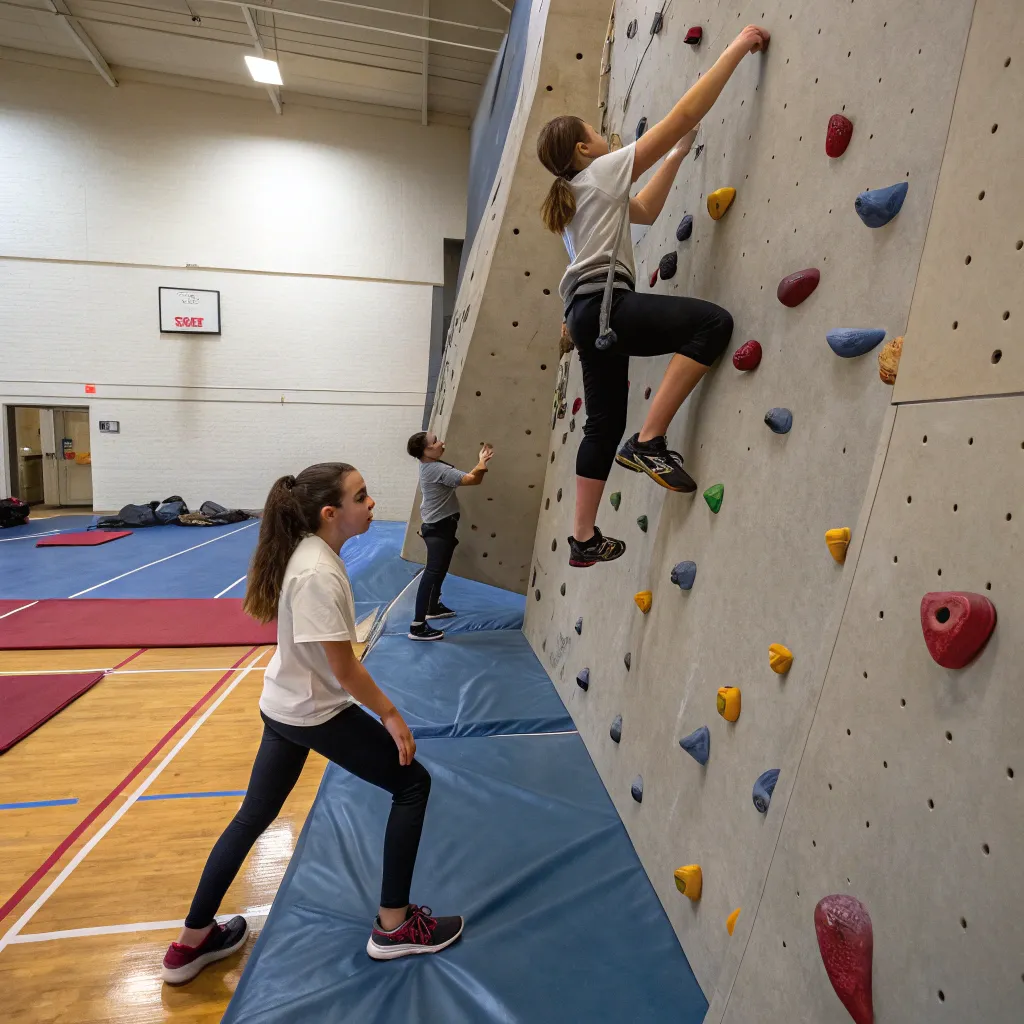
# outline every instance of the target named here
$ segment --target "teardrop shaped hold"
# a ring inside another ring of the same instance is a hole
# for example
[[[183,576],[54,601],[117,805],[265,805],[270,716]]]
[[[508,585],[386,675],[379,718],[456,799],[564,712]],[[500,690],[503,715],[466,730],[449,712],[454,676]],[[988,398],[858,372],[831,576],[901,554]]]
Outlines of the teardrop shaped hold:
[[[636,126],[635,138],[639,140],[646,131],[648,126],[648,121],[646,117],[641,117]]]
[[[727,918],[726,923],[727,930],[729,935],[733,935],[736,923],[741,912],[741,908],[737,907]]]
[[[825,540],[830,553],[836,562],[842,565],[845,561],[848,547],[851,540],[851,532],[848,527],[831,529],[825,532]]]
[[[619,743],[621,739],[622,723],[622,715],[617,715],[613,720],[610,729],[610,737],[615,743]]]
[[[678,740],[680,747],[693,757],[700,765],[706,765],[710,755],[710,732],[707,726],[702,726],[690,734]]]
[[[749,371],[755,369],[760,364],[762,357],[762,348],[759,342],[755,340],[749,340],[737,349],[732,358],[734,367],[742,371]]]
[[[575,626],[575,630],[579,636],[582,634],[583,622],[583,618],[579,617],[576,622]]]
[[[965,592],[933,592],[925,595],[921,602],[920,612],[923,635],[929,653],[940,666],[950,669],[962,669],[977,656],[986,645],[996,625],[996,609],[989,599],[980,594]]]
[[[774,643],[769,646],[769,661],[771,669],[777,674],[786,674],[791,668],[793,661],[793,654],[788,648],[781,644]]]
[[[621,501],[621,492],[613,492],[609,497],[610,504],[616,511],[619,509]]]
[[[718,689],[717,698],[717,705],[718,713],[729,722],[736,722],[740,716],[741,706],[741,692],[739,688],[733,687],[723,687]]]
[[[732,187],[723,187],[709,194],[707,198],[707,206],[708,212],[712,219],[717,221],[725,214],[735,199],[736,193],[736,189]]]
[[[626,670],[629,671],[631,667],[631,654],[632,653],[628,652],[624,655],[624,659],[623,659]]]
[[[776,434],[786,434],[791,430],[793,419],[791,411],[784,408],[774,408],[765,414],[764,421],[769,428]]]
[[[627,24],[626,34],[627,38],[632,39],[636,34],[638,25],[637,24],[637,19],[633,19]]]
[[[704,492],[703,496],[709,507],[714,514],[718,513],[721,507],[724,496],[724,485],[719,483],[712,485]]]
[[[652,289],[655,286],[658,280],[658,275],[659,273],[657,268],[651,273],[649,280],[649,285]]]
[[[854,358],[865,354],[875,348],[884,338],[886,333],[885,329],[841,328],[828,332],[827,337],[828,344],[835,354],[843,358]]]
[[[872,993],[873,929],[867,909],[861,901],[848,894],[834,894],[822,898],[815,907],[814,922],[819,949],[827,975],[838,997],[856,1024],[874,1024]]]
[[[904,203],[910,184],[904,181],[885,188],[866,191],[857,196],[855,203],[856,212],[862,221],[870,228],[879,228],[885,226],[898,215]]]
[[[693,216],[690,214],[685,214],[676,229],[676,239],[681,242],[689,239],[692,233],[693,223]]]
[[[702,871],[700,865],[687,865],[676,869],[674,873],[675,884],[680,893],[695,901],[699,900],[702,892]]]
[[[641,803],[643,798],[643,781],[642,776],[638,775],[631,785],[631,795],[636,802]]]
[[[678,257],[676,252],[672,251],[665,254],[659,262],[659,273],[662,280],[668,280],[676,275],[678,263]]]
[[[697,569],[696,563],[692,561],[682,561],[673,567],[670,574],[670,581],[674,584],[678,585],[681,589],[687,591],[691,589],[694,583]]]
[[[825,147],[826,154],[831,158],[837,158],[843,155],[847,148],[851,139],[853,131],[853,123],[842,114],[837,113],[830,117],[827,128]]]
[[[636,521],[638,526],[645,534],[648,530],[649,524],[647,515],[640,515]]]
[[[645,388],[644,395],[645,400],[649,400],[652,392],[652,390],[649,386]]]
[[[895,385],[903,347],[904,337],[900,335],[886,343],[878,356],[879,374],[881,381],[888,385]]]
[[[816,268],[808,268],[788,275],[781,280],[777,289],[777,298],[784,305],[791,308],[798,306],[814,292],[820,281],[820,271]]]
[[[566,584],[563,582],[560,587],[560,594],[564,597],[566,593]]]
[[[576,678],[577,685],[586,692],[589,688],[590,676],[589,668],[583,668]]]
[[[645,615],[650,612],[652,605],[652,591],[644,591],[635,594],[634,599],[637,606]]]
[[[582,406],[582,400],[580,397],[576,397],[573,402],[572,407],[572,415],[575,416],[580,410]]]
[[[772,795],[780,773],[780,769],[769,769],[760,775],[753,785],[752,797],[755,808],[762,814],[766,813],[769,807]]]

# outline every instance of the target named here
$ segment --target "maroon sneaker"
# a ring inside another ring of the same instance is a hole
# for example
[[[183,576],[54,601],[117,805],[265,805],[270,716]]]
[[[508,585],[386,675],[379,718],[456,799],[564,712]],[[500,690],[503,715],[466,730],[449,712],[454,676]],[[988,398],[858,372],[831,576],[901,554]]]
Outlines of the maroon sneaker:
[[[464,922],[461,916],[432,917],[430,908],[410,905],[406,921],[396,929],[390,932],[382,930],[379,918],[375,919],[374,926],[366,949],[370,957],[379,960],[388,960],[411,955],[436,953],[454,943],[462,934]]]
[[[181,984],[191,980],[209,964],[227,957],[237,951],[245,943],[248,933],[248,926],[244,917],[236,916],[224,924],[215,926],[199,946],[192,947],[175,942],[171,943],[163,960],[162,979],[169,984]]]

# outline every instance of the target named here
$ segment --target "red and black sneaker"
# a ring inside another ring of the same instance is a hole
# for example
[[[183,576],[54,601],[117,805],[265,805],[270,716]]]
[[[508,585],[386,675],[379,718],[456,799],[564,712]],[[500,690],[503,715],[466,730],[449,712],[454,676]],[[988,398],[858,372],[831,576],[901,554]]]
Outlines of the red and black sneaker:
[[[389,960],[411,955],[436,953],[453,944],[462,934],[464,923],[462,916],[432,917],[430,908],[410,905],[405,922],[393,931],[384,931],[381,927],[379,918],[375,919],[374,926],[366,947],[369,957],[379,960]]]
[[[235,916],[226,923],[215,926],[199,946],[193,947],[174,942],[169,947],[163,960],[162,979],[169,984],[180,984],[190,981],[208,965],[231,955],[245,943],[248,933],[248,927],[244,916]]]
[[[600,561],[605,562],[614,560],[625,554],[626,546],[623,541],[604,537],[600,530],[596,526],[593,537],[582,544],[573,537],[568,538],[570,550],[569,555],[569,564],[573,567],[589,567]]]

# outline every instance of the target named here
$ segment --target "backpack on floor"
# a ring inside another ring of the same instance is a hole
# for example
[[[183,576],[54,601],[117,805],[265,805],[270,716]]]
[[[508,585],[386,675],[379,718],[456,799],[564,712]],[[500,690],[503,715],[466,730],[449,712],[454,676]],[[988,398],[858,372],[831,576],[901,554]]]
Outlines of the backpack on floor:
[[[30,514],[30,505],[18,498],[11,497],[0,499],[0,528],[5,528],[23,525],[28,521]]]
[[[228,509],[211,500],[202,504],[198,512],[184,514],[178,517],[178,524],[186,526],[209,526],[228,525],[244,521],[255,517],[240,509]]]
[[[167,498],[156,507],[155,512],[157,520],[161,523],[175,523],[180,515],[184,515],[189,513],[189,509],[181,496],[176,495]]]
[[[139,528],[160,525],[160,521],[155,514],[159,503],[155,501],[144,505],[125,505],[116,516],[109,516],[98,518],[94,528],[102,529]]]

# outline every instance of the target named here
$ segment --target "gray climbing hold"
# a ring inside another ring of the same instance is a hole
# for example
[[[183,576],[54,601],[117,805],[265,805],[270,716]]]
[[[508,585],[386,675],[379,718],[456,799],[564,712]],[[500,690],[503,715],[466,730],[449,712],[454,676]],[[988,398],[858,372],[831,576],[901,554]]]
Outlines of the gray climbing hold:
[[[757,810],[763,814],[767,812],[776,783],[780,773],[780,769],[770,769],[761,774],[756,781],[753,788],[753,803]]]
[[[691,214],[686,214],[682,219],[679,224],[676,231],[676,237],[678,241],[685,241],[692,235],[693,219]]]
[[[638,26],[636,19],[632,19],[627,25],[626,34],[627,38],[632,39],[636,34]]]
[[[631,653],[627,652],[624,657],[624,664],[628,672],[631,667]]]
[[[702,765],[706,765],[710,755],[710,733],[707,726],[702,726],[687,736],[679,740],[680,747],[688,753]]]
[[[832,350],[839,356],[845,358],[852,358],[865,354],[881,343],[887,331],[879,329],[841,328],[828,332],[827,341]]]
[[[631,785],[631,794],[634,800],[639,803],[642,802],[643,796],[643,781],[642,776],[638,775]]]
[[[764,416],[764,421],[769,428],[774,432],[778,434],[785,434],[789,432],[792,426],[793,418],[792,414],[789,409],[781,408],[773,408]]]
[[[697,568],[696,563],[692,561],[684,561],[677,564],[672,570],[670,576],[670,581],[674,584],[678,585],[682,590],[690,590],[694,584]]]
[[[561,596],[565,596],[566,590],[566,586],[564,582],[563,582],[560,587],[560,592]]]
[[[622,715],[617,715],[613,720],[610,729],[610,737],[615,743],[619,743],[621,739],[622,723]]]
[[[576,681],[578,686],[586,692],[589,688],[589,683],[590,679],[589,668],[584,668],[577,676]]]
[[[663,15],[662,11],[657,11],[654,16],[650,33],[652,36],[660,34],[660,32],[663,26]]]
[[[575,629],[578,635],[582,635],[583,622],[583,618],[579,617],[576,622]]]
[[[675,276],[677,269],[677,253],[673,251],[664,255],[659,262],[659,273],[662,280],[668,280]]]
[[[864,191],[855,199],[855,208],[862,221],[870,228],[879,228],[889,223],[900,211],[907,195],[909,184],[906,180],[886,188]]]
[[[641,117],[636,128],[635,138],[639,140],[646,131],[648,126],[648,121],[646,117]]]

